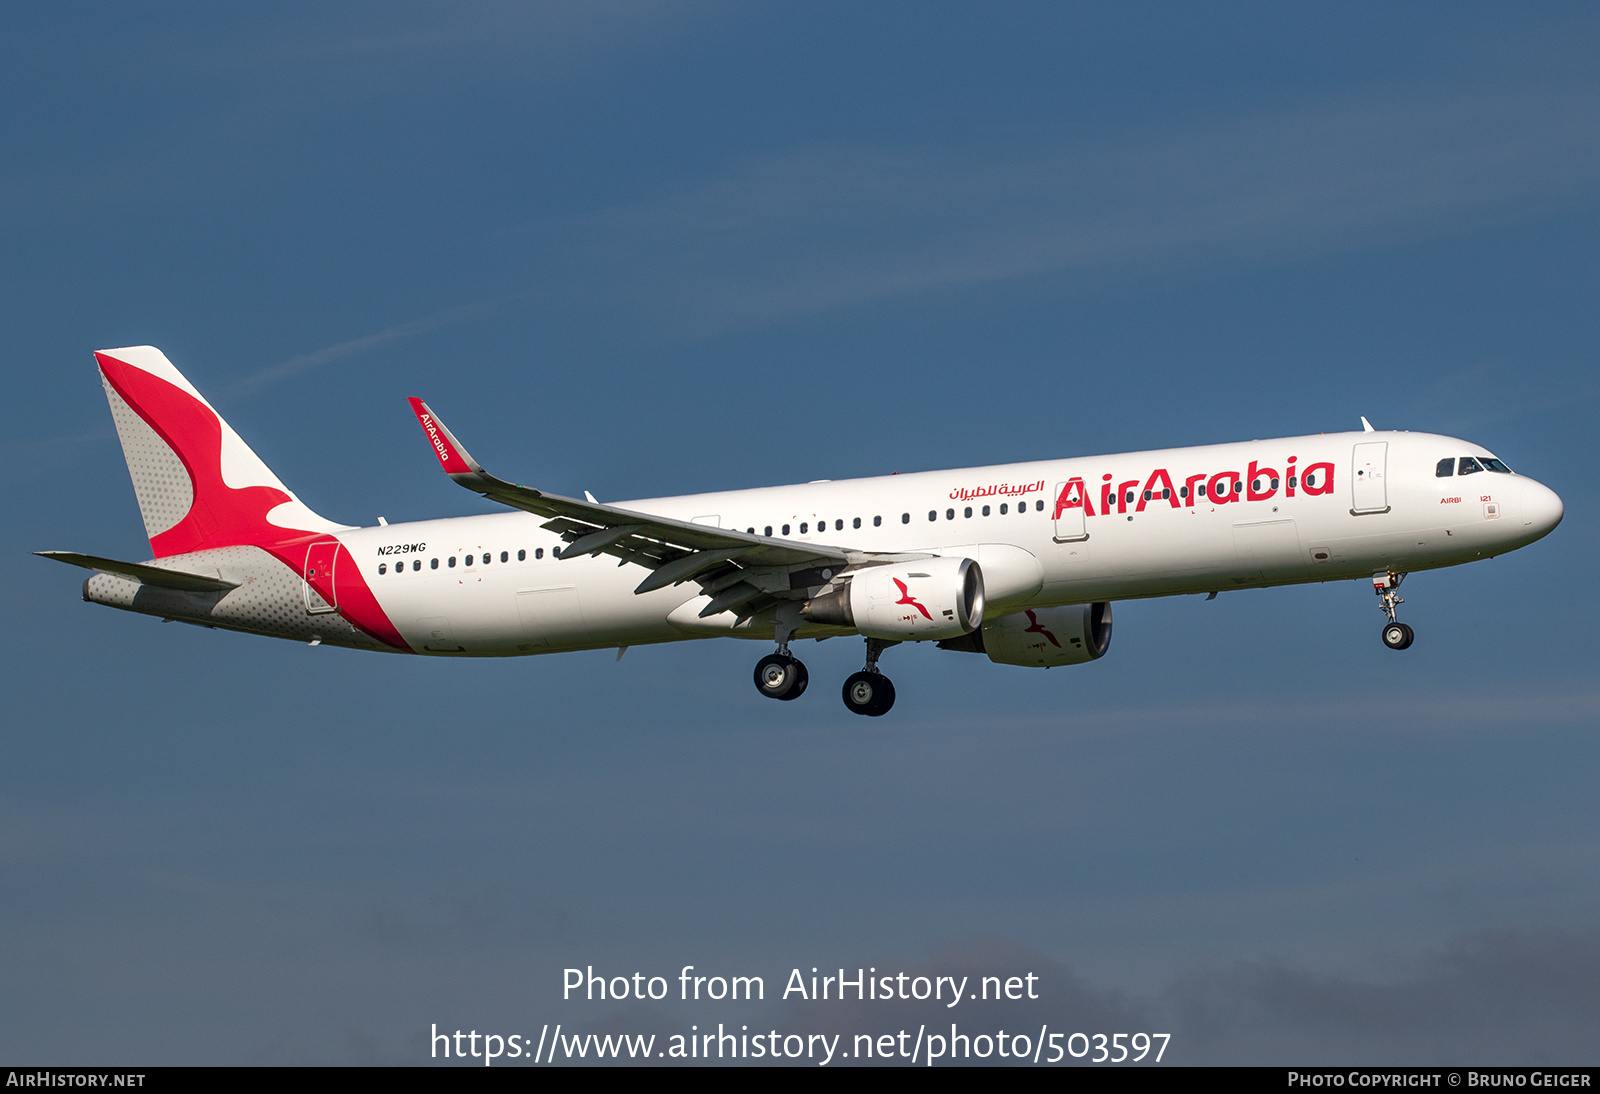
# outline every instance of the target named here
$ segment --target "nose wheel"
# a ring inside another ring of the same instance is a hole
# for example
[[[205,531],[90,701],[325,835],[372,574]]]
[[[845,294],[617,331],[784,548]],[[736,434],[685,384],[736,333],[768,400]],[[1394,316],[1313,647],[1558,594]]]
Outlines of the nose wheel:
[[[1380,608],[1388,619],[1381,632],[1383,644],[1392,649],[1403,650],[1409,647],[1414,639],[1414,631],[1409,625],[1399,622],[1396,617],[1398,605],[1404,602],[1396,591],[1406,575],[1392,571],[1373,574],[1374,589],[1380,599]]]
[[[799,698],[804,692],[808,684],[808,673],[803,663],[787,653],[781,652],[768,655],[757,663],[754,674],[754,682],[761,694],[769,698],[788,701]]]
[[[1382,639],[1385,645],[1392,649],[1401,650],[1408,648],[1414,640],[1414,633],[1411,627],[1406,624],[1397,622],[1392,622],[1384,625],[1382,632]]]

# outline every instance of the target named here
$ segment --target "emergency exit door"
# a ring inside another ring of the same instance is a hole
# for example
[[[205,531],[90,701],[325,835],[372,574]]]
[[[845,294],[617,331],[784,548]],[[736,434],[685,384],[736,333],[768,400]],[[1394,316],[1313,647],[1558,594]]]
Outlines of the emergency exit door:
[[[1081,541],[1088,538],[1085,524],[1084,487],[1078,482],[1058,484],[1056,493],[1058,514],[1055,518],[1053,537],[1057,542]]]

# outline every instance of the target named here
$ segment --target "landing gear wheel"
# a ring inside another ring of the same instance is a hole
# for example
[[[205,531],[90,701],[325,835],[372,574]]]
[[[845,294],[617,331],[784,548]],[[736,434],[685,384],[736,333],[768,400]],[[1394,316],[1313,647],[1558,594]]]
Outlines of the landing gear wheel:
[[[808,674],[803,663],[791,656],[775,653],[761,659],[755,667],[754,681],[757,688],[765,697],[787,701],[798,698],[805,690],[808,683]]]
[[[1407,624],[1396,622],[1392,622],[1384,625],[1382,632],[1382,639],[1385,645],[1392,649],[1403,650],[1409,647],[1414,639],[1413,629]]]
[[[891,709],[895,700],[895,691],[891,681],[881,673],[861,671],[853,674],[846,680],[842,690],[843,700],[850,711],[857,714],[874,717],[883,715]]]

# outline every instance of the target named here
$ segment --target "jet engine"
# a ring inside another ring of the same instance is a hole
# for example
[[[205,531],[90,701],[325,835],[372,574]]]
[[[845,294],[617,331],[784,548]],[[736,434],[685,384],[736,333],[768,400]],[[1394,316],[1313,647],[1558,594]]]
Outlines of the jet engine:
[[[967,634],[982,625],[985,596],[981,569],[973,559],[940,557],[906,563],[868,567],[850,574],[805,603],[801,614],[811,622],[853,628],[866,637],[897,641],[946,640]]]
[[[1110,603],[1101,602],[1091,604],[1026,610],[992,619],[971,634],[939,642],[939,648],[984,653],[994,662],[1025,667],[1046,667],[1084,663],[1100,658],[1108,650],[1112,629],[1112,616]]]

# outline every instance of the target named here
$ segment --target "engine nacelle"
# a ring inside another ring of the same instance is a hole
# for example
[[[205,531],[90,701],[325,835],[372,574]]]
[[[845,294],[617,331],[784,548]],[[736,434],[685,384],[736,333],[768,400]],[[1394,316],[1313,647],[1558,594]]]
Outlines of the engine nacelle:
[[[908,563],[867,567],[848,575],[849,580],[805,602],[801,614],[811,622],[853,628],[867,637],[903,641],[946,640],[970,633],[982,625],[985,596],[981,569],[973,559],[940,557]]]
[[[1101,602],[1085,605],[1032,609],[995,618],[983,624],[980,630],[959,638],[940,642],[940,648],[984,653],[996,663],[1030,667],[1046,667],[1084,663],[1102,657],[1108,649],[1112,630],[1112,616],[1110,603]]]

